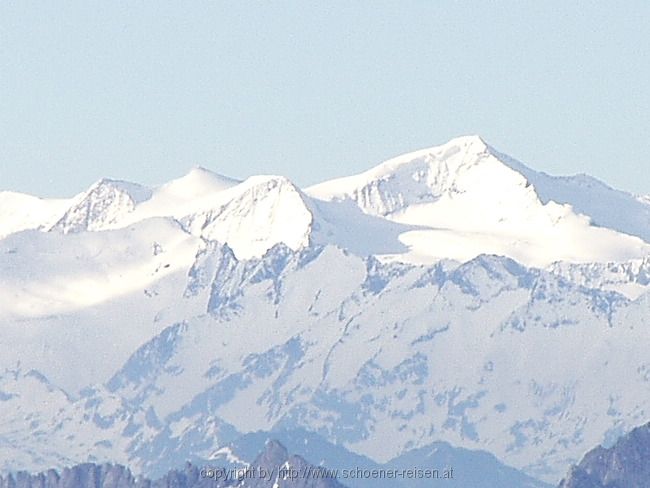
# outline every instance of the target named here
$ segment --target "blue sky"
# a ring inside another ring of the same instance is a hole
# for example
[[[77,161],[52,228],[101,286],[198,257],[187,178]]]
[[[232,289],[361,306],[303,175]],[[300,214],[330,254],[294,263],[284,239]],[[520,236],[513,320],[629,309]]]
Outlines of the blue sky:
[[[155,184],[181,175],[197,164],[239,179],[254,174],[284,174],[303,186],[333,177],[359,172],[401,153],[442,143],[456,135],[479,134],[489,143],[534,168],[554,174],[592,173],[615,187],[650,194],[650,2],[612,2],[460,2],[432,1],[301,2],[297,1],[251,2],[53,2],[7,1],[0,3],[0,187],[48,196],[69,196],[104,176]]]

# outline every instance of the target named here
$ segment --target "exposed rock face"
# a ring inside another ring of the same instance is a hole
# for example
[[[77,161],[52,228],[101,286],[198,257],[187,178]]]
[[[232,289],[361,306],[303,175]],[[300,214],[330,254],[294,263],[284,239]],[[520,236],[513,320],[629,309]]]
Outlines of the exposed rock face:
[[[86,463],[64,469],[61,473],[52,470],[34,475],[22,472],[4,477],[0,477],[0,487],[5,488],[132,488],[143,483],[136,480],[128,469],[123,466],[107,464],[101,465]]]
[[[313,466],[299,456],[290,455],[278,441],[269,441],[262,452],[250,467],[239,469],[208,467],[199,468],[187,462],[183,470],[171,470],[162,478],[155,480],[134,477],[129,469],[120,465],[87,463],[64,469],[61,473],[52,470],[34,475],[24,472],[20,472],[4,477],[0,476],[0,488],[227,488],[345,488],[332,477],[332,473],[325,468]]]
[[[608,449],[598,447],[586,454],[582,461],[576,466],[572,467],[566,479],[560,483],[559,488],[647,488],[650,484],[650,423],[633,430],[622,438],[612,447]]]

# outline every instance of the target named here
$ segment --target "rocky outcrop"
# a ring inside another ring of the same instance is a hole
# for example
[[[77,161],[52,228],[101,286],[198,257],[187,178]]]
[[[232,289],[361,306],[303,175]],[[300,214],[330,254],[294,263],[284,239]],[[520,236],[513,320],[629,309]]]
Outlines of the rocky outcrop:
[[[598,447],[586,454],[581,462],[576,466],[572,467],[566,479],[560,483],[559,488],[646,488],[650,486],[650,423],[632,430],[629,434],[624,436],[611,448]]]

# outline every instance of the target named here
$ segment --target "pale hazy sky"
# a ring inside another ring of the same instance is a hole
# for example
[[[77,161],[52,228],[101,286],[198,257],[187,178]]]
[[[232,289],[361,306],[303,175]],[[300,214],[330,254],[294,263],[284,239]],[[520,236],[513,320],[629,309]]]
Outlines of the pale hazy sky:
[[[481,134],[490,144],[535,168],[554,174],[590,173],[616,187],[650,194],[650,2],[482,1],[374,1],[170,2],[162,1],[60,2],[0,1],[0,187],[48,196],[69,196],[103,176],[155,184],[181,175],[197,164],[239,179],[255,173],[284,174],[302,186],[329,178],[359,172],[397,154],[442,143],[455,135]]]

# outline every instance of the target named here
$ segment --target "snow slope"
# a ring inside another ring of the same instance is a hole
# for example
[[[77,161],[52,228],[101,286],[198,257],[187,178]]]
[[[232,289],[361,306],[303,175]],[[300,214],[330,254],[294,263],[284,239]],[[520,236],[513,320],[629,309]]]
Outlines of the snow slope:
[[[55,223],[70,205],[70,200],[60,199],[43,199],[29,195],[7,191],[0,191],[0,239],[10,234],[24,230],[44,227],[48,228]]]
[[[585,174],[567,177],[558,177],[534,171],[510,157],[491,148],[491,152],[497,157],[518,171],[528,179],[535,188],[540,200],[545,204],[552,201],[562,204],[569,204],[576,212],[589,216],[593,224],[642,238],[645,242],[650,242],[650,199],[646,196],[637,197],[628,193],[614,189],[597,179]]]
[[[28,231],[13,234],[0,242],[0,324],[3,338],[0,342],[0,355],[3,359],[2,365],[13,365],[20,360],[27,367],[44,371],[57,384],[73,392],[108,375],[140,345],[167,326],[169,321],[197,313],[198,309],[180,302],[187,279],[187,271],[194,261],[201,241],[183,231],[179,224],[170,219],[151,219],[126,228],[112,231],[65,234]]]

